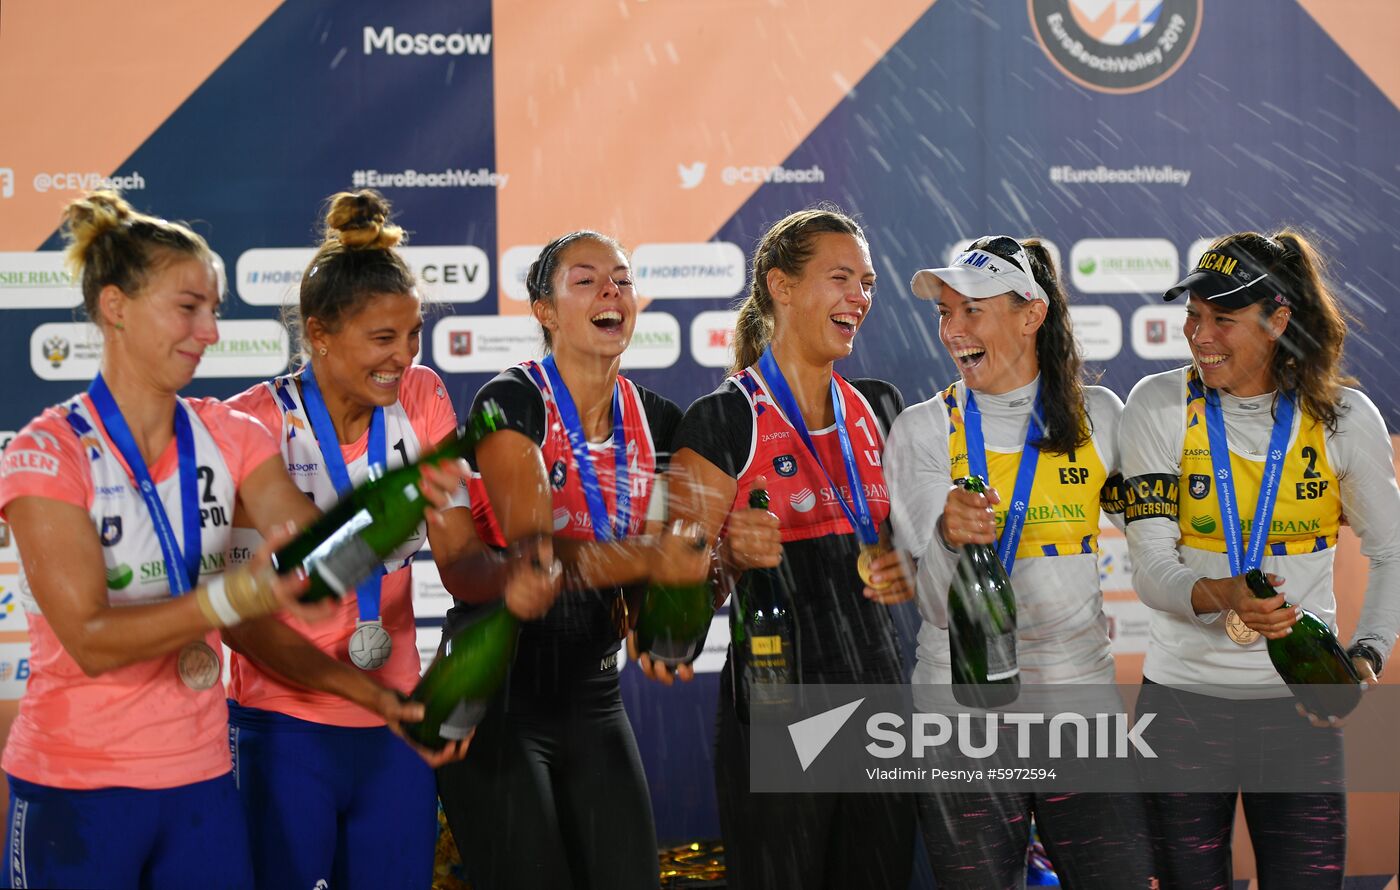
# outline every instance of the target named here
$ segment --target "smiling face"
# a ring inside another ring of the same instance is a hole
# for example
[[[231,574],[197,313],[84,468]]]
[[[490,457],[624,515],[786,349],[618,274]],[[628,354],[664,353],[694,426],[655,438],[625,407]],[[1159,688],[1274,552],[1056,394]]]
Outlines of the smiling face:
[[[635,326],[638,309],[630,265],[625,254],[616,246],[586,237],[563,248],[552,281],[552,296],[534,303],[532,308],[540,324],[550,331],[552,347],[556,354],[569,353],[611,360],[620,356],[627,348]]]
[[[1259,395],[1275,389],[1271,365],[1278,338],[1286,328],[1291,314],[1289,309],[1282,307],[1265,316],[1257,303],[1229,312],[1193,295],[1189,298],[1184,332],[1203,382],[1208,386],[1241,397]]]
[[[1039,301],[1022,301],[1011,293],[974,301],[945,284],[937,300],[940,340],[956,364],[967,388],[990,394],[1005,393],[1030,383],[1040,370],[1036,349],[1036,335],[1045,317],[1045,304]]]
[[[826,232],[813,236],[810,256],[798,276],[791,276],[779,269],[768,271],[768,286],[776,307],[781,307],[781,325],[796,335],[794,339],[812,361],[819,364],[833,362],[851,354],[856,336],[872,308],[876,276],[866,243],[854,235]]]
[[[204,259],[182,255],[152,272],[142,292],[133,298],[112,284],[104,287],[99,299],[107,341],[107,372],[133,373],[161,392],[176,393],[190,382],[206,348],[218,342],[217,313],[220,303],[217,278],[212,267]]]
[[[312,347],[312,364],[318,383],[329,399],[336,396],[365,407],[385,407],[397,401],[404,370],[411,365],[419,350],[423,322],[420,302],[415,293],[375,294],[363,300],[356,312],[341,319],[339,326],[332,332],[315,316],[306,320],[307,339]]]

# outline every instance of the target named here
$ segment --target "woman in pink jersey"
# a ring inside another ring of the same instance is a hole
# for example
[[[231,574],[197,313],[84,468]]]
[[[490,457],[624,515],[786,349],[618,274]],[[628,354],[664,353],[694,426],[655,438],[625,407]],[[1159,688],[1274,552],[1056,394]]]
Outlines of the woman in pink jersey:
[[[219,628],[273,613],[294,600],[302,581],[272,576],[264,547],[246,567],[224,574],[224,554],[236,503],[275,543],[306,500],[289,481],[268,432],[249,416],[209,399],[180,399],[176,393],[192,379],[204,350],[218,340],[219,277],[215,258],[202,238],[184,226],[138,213],[112,192],[99,192],[69,204],[64,218],[69,260],[81,285],[85,310],[105,339],[100,374],[89,389],[36,417],[8,446],[0,473],[0,508],[17,541],[30,628],[32,674],[2,760],[11,785],[4,885],[12,887],[247,887],[252,879],[243,817],[230,769],[224,692],[220,685]]]
[[[420,666],[411,596],[410,563],[427,538],[448,590],[471,600],[500,596],[481,571],[463,571],[462,558],[485,550],[474,533],[464,489],[459,488],[450,507],[396,551],[378,574],[341,601],[335,618],[312,628],[290,617],[257,641],[247,640],[232,664],[231,746],[248,819],[257,887],[425,887],[430,883],[436,830],[435,784],[430,766],[462,756],[468,742],[459,740],[437,754],[415,751],[395,736],[405,712],[400,700],[418,681]],[[256,385],[227,403],[262,420],[277,436],[288,472],[308,501],[324,509],[369,475],[372,465],[394,467],[410,462],[456,431],[456,417],[441,380],[433,370],[415,364],[423,321],[414,276],[395,249],[403,230],[388,222],[389,205],[374,191],[333,195],[325,222],[326,237],[302,279],[297,325],[309,361],[300,372]],[[507,606],[524,618],[547,610],[555,587],[548,573],[523,569],[507,587]],[[268,647],[273,633],[287,645]]]

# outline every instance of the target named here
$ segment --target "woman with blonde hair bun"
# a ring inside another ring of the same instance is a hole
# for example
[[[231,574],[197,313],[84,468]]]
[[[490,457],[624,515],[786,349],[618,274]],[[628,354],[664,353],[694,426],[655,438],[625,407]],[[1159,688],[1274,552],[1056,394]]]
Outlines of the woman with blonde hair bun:
[[[229,757],[227,709],[220,679],[219,631],[292,607],[305,580],[272,574],[269,551],[290,534],[285,524],[306,501],[289,479],[271,437],[257,421],[212,399],[181,399],[206,349],[218,342],[219,279],[214,256],[202,238],[185,226],[139,213],[114,192],[101,191],[70,203],[63,218],[69,261],[82,292],[84,310],[103,335],[101,369],[89,388],[44,411],[11,440],[0,468],[0,509],[19,549],[22,602],[28,614],[32,673],[3,754],[10,792],[4,886],[248,887],[252,882],[245,825]],[[223,570],[236,503],[268,540],[243,568]]]

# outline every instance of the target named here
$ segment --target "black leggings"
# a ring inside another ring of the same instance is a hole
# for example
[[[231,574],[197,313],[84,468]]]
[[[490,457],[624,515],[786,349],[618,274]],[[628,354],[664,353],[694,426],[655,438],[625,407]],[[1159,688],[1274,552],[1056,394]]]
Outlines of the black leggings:
[[[1153,885],[1154,872],[1146,805],[1142,795],[1129,793],[948,793],[920,794],[918,804],[921,827],[929,859],[940,890],[993,890],[1024,887],[1027,873],[1027,855],[1032,813],[1040,838],[1064,888],[1102,888],[1106,890],[1145,890]]]
[[[1295,711],[1293,698],[1235,701],[1193,693],[1145,681],[1137,710],[1157,713],[1151,734],[1160,758],[1155,766],[1181,770],[1182,781],[1204,787],[1203,778],[1220,790],[1190,792],[1160,792],[1147,795],[1158,859],[1163,869],[1163,887],[1184,890],[1213,890],[1232,886],[1232,837],[1237,797],[1241,799],[1254,849],[1260,890],[1323,890],[1343,887],[1346,850],[1346,804],[1344,791],[1270,792],[1258,789],[1268,787],[1271,773],[1316,776],[1322,784],[1342,789],[1342,754],[1340,730],[1307,728]],[[1299,729],[1324,743],[1302,753],[1289,740],[1298,738]],[[1152,780],[1152,788],[1164,786],[1160,774]]]
[[[507,708],[499,698],[487,712],[463,760],[438,769],[439,794],[470,881],[477,890],[650,890],[659,884],[657,845],[648,787],[634,737],[622,703],[615,669],[581,681],[566,697],[548,702],[515,698]]]
[[[733,890],[790,889],[812,890],[858,888],[865,890],[908,890],[912,872],[915,812],[912,794],[794,793],[754,793],[750,792],[749,731],[736,716],[726,665],[719,698],[715,770],[719,813],[725,853],[727,885]]]

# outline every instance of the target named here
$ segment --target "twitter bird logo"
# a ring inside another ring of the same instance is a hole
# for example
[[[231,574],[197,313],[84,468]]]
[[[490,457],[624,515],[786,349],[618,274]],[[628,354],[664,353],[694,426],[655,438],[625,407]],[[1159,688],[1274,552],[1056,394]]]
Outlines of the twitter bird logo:
[[[682,189],[693,189],[699,186],[704,178],[706,167],[704,162],[697,161],[689,165],[678,164],[677,169],[680,177]]]

